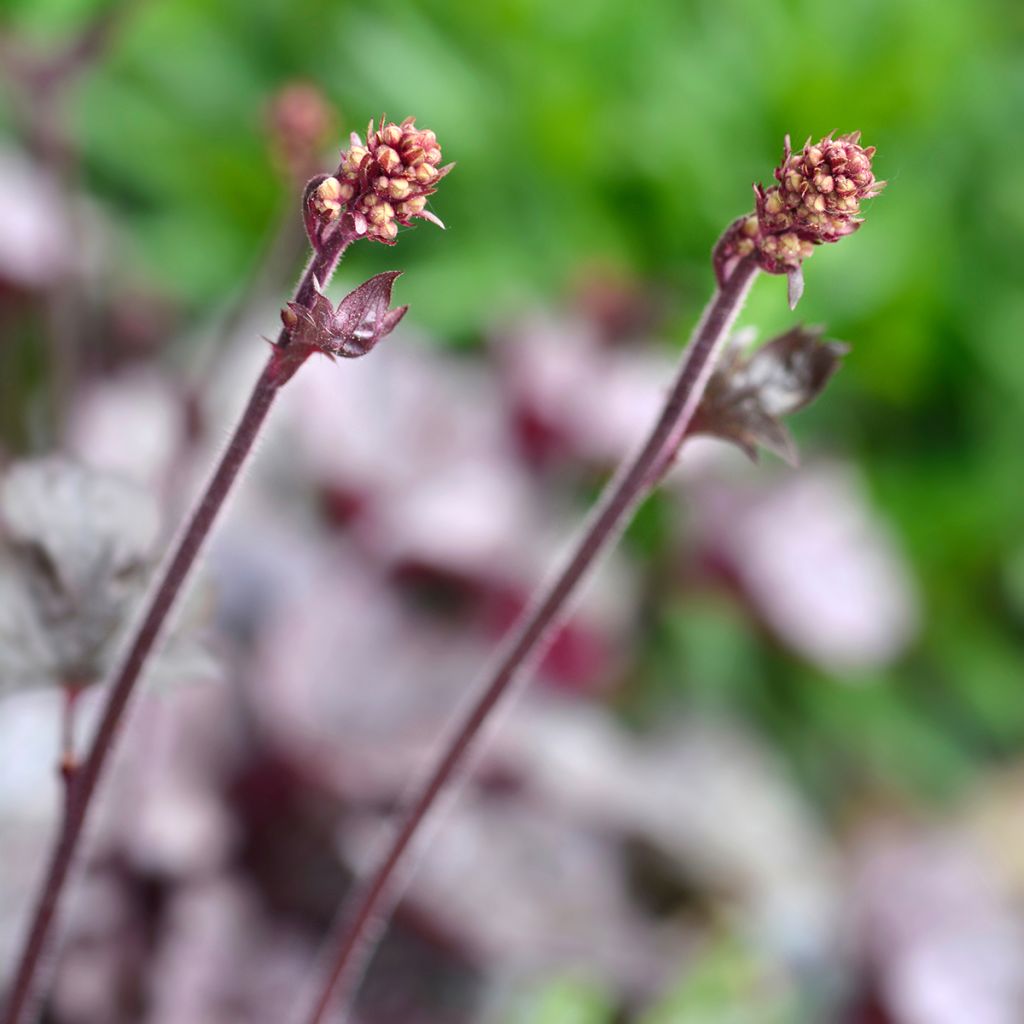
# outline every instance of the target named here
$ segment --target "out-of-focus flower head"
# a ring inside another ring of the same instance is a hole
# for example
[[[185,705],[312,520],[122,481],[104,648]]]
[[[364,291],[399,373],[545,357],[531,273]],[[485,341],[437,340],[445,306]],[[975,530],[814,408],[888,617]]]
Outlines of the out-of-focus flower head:
[[[773,174],[779,183],[768,188],[755,184],[756,211],[734,221],[714,250],[714,266],[720,283],[724,282],[739,259],[753,255],[762,271],[790,276],[790,305],[795,306],[802,292],[801,263],[812,254],[814,245],[835,242],[859,228],[860,201],[878,195],[886,183],[876,180],[871,166],[875,147],[861,147],[859,131],[835,138],[832,133],[813,145],[809,139],[799,153],[794,153],[787,135],[782,161]]]
[[[267,129],[275,160],[290,177],[301,182],[310,176],[318,165],[316,161],[323,155],[323,149],[334,134],[336,115],[323,93],[311,82],[295,81],[284,85],[272,98],[266,114]]]
[[[334,175],[317,184],[308,202],[323,221],[334,221],[346,214],[350,217],[349,227],[353,235],[394,245],[399,225],[409,226],[415,218],[426,219],[443,228],[443,224],[427,207],[427,198],[436,191],[437,182],[449,172],[453,164],[441,166],[441,150],[434,131],[416,128],[414,118],[410,117],[399,124],[382,120],[378,131],[370,121],[365,144],[358,134],[352,132],[350,148],[342,152],[341,162]]]

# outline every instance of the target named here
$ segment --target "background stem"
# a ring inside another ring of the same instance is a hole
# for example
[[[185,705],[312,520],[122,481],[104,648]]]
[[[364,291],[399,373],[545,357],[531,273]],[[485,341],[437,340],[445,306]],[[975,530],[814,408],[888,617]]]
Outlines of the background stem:
[[[441,754],[401,818],[377,868],[358,884],[343,909],[327,946],[311,1012],[303,1020],[311,1024],[322,1024],[333,1005],[347,1009],[395,903],[401,895],[403,875],[413,843],[422,839],[429,819],[441,800],[454,798],[463,767],[495,718],[495,712],[510,698],[530,661],[543,653],[545,642],[564,617],[568,602],[588,573],[611,546],[641,503],[656,487],[673,446],[680,443],[696,411],[717,358],[757,272],[755,264],[748,258],[741,260],[706,309],[685,352],[675,380],[658,420],[640,450],[624,463],[606,487],[567,562],[537,596],[512,631],[492,672],[481,681],[477,696],[444,745]]]
[[[65,444],[66,421],[82,360],[83,326],[88,311],[83,300],[82,268],[78,259],[66,256],[81,251],[86,233],[78,192],[80,171],[78,147],[69,126],[67,104],[79,80],[98,64],[123,22],[138,0],[115,0],[90,17],[78,33],[55,54],[44,56],[28,52],[24,41],[0,36],[0,67],[11,88],[12,127],[49,178],[60,208],[58,217],[66,224],[65,257],[53,268],[41,297],[48,347],[50,392],[47,412],[54,441]]]
[[[52,928],[103,768],[111,754],[120,725],[135,687],[158,643],[168,619],[202,547],[255,442],[278,391],[304,360],[305,355],[287,352],[288,333],[282,330],[225,450],[203,494],[158,574],[145,602],[144,611],[133,632],[109,688],[100,721],[86,756],[69,781],[64,815],[5,1006],[1,1024],[25,1024],[32,1019],[40,967],[45,958]],[[297,302],[308,305],[314,294],[314,279],[326,286],[349,240],[339,231],[311,258],[294,296]]]

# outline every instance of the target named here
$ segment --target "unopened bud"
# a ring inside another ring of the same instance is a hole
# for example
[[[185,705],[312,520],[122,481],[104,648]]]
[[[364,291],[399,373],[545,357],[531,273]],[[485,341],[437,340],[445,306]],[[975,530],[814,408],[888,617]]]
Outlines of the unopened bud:
[[[361,146],[354,145],[350,148],[345,156],[342,166],[346,173],[355,175],[359,170],[363,160],[367,155],[367,150]]]
[[[398,204],[396,211],[398,216],[404,219],[411,218],[422,214],[426,206],[426,198],[418,197]]]
[[[392,147],[396,147],[400,145],[403,139],[403,131],[398,125],[391,123],[382,128],[380,135],[381,141],[386,145]]]
[[[399,200],[403,199],[412,193],[412,184],[407,179],[398,178],[386,182],[386,187],[388,194],[392,199]]]
[[[328,177],[316,188],[313,201],[316,208],[325,213],[329,213],[335,218],[342,205],[342,186],[336,177]]]
[[[370,208],[366,217],[371,223],[379,226],[394,218],[394,209],[388,202],[379,202]]]
[[[833,177],[826,173],[817,173],[814,177],[813,182],[815,190],[819,193],[826,194],[831,193],[835,187],[835,182]]]
[[[377,162],[385,174],[389,175],[398,169],[401,164],[401,160],[396,150],[388,146],[383,146],[378,148],[374,155]]]

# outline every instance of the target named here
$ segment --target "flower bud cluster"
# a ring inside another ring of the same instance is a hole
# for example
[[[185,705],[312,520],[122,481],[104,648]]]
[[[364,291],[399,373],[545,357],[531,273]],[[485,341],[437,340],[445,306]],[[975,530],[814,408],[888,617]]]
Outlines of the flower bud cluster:
[[[715,253],[716,269],[722,281],[739,258],[752,255],[756,257],[759,267],[768,273],[793,275],[812,252],[815,245],[835,242],[860,226],[860,201],[878,195],[885,183],[875,180],[871,163],[876,148],[859,146],[860,132],[856,132],[837,138],[830,135],[813,145],[809,139],[800,153],[794,153],[787,135],[782,162],[773,173],[778,184],[768,188],[755,184],[756,212],[733,222]]]
[[[778,230],[794,228],[813,241],[830,242],[853,232],[859,224],[860,201],[878,195],[885,183],[876,181],[871,164],[876,148],[859,146],[860,132],[855,132],[834,140],[830,135],[813,146],[808,139],[801,153],[794,154],[787,137],[782,164],[774,171],[779,186],[765,192],[764,212],[759,214],[766,225]]]
[[[308,202],[323,222],[336,220],[346,213],[351,217],[351,230],[358,237],[364,237],[394,245],[399,225],[409,225],[415,217],[426,219],[443,227],[442,222],[426,208],[428,198],[436,189],[436,184],[454,165],[440,166],[442,154],[434,132],[428,129],[417,129],[411,116],[400,124],[382,121],[378,131],[370,121],[365,142],[355,133],[351,134],[351,147],[342,153],[341,163],[334,176],[324,179],[313,191]]]

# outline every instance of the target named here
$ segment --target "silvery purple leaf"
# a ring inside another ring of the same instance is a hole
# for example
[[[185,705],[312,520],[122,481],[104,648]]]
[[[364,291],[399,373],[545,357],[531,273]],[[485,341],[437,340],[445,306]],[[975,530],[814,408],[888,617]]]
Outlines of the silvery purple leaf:
[[[0,482],[0,522],[12,550],[34,570],[36,576],[52,590],[65,594],[85,593],[101,577],[126,577],[148,563],[159,535],[159,512],[153,497],[138,486],[113,475],[101,473],[59,456],[14,462]]]
[[[109,672],[126,626],[140,599],[157,551],[159,512],[152,494],[134,484],[59,456],[14,462],[0,482],[0,691],[50,685],[89,686]],[[213,674],[211,662],[190,636],[173,631],[156,663],[178,678],[207,678]],[[176,662],[167,661],[167,652],[173,652]]]

